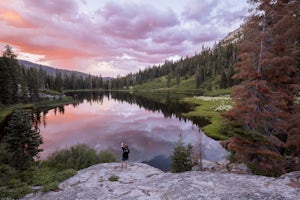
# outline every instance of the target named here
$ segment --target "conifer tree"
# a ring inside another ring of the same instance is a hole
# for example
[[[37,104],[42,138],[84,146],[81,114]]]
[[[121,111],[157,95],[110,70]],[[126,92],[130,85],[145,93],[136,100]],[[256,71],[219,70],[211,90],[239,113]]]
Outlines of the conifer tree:
[[[190,145],[187,147],[184,145],[182,136],[180,135],[179,139],[176,144],[172,157],[171,168],[172,168],[172,172],[177,173],[183,172],[186,171],[190,171],[192,167],[192,162],[190,154],[191,152],[192,146]]]
[[[32,127],[30,119],[30,115],[28,112],[21,110],[16,110],[12,115],[10,120],[5,128],[6,134],[3,138],[3,142],[6,144],[6,148],[8,152],[12,155],[10,159],[10,164],[17,169],[21,169],[25,168],[30,167],[33,161],[34,161],[34,157],[38,155],[38,153],[42,151],[39,147],[42,143],[42,138],[39,133],[38,129]]]
[[[18,63],[17,62],[16,57],[17,57],[12,50],[12,46],[6,45],[5,50],[2,54],[3,57],[1,59],[2,61],[0,62],[1,72],[3,72],[4,73],[0,75],[3,85],[3,91],[1,91],[1,98],[5,104],[13,103],[18,101],[18,89],[22,80]]]
[[[295,114],[295,107],[294,103],[295,97],[299,90],[299,85],[295,76],[297,72],[296,60],[299,55],[299,20],[299,1],[290,1],[280,0],[276,1],[264,0],[252,0],[251,2],[258,4],[258,12],[250,18],[244,27],[244,36],[240,46],[239,57],[239,61],[236,66],[236,73],[233,78],[241,82],[233,88],[233,99],[235,102],[235,107],[225,115],[232,126],[234,136],[231,140],[231,144],[227,147],[237,153],[237,157],[244,161],[258,173],[273,175],[277,175],[285,172],[285,168],[286,140],[291,133],[291,129],[299,130],[299,124],[292,121]]]
[[[12,91],[13,83],[12,78],[10,75],[9,68],[6,63],[5,63],[3,58],[0,58],[0,103],[4,104],[8,104],[11,103],[13,94],[13,89]]]

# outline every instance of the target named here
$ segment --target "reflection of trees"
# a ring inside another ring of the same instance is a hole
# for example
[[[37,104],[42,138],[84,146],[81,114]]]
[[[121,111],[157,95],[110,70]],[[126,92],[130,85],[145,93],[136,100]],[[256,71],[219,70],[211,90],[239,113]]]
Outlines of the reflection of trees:
[[[120,93],[113,93],[111,94],[112,98],[118,100],[122,102],[125,101],[131,104],[136,104],[146,109],[155,112],[153,111],[158,111],[163,113],[165,118],[171,117],[174,116],[178,118],[180,120],[184,120],[185,122],[188,118],[181,115],[181,113],[186,113],[192,110],[192,106],[187,104],[182,103],[178,100],[180,99],[173,98],[168,94],[162,97],[157,101],[147,98],[143,96],[139,96],[128,93],[124,93],[118,92]],[[202,127],[210,123],[207,119],[200,117],[195,117],[193,118],[189,118],[193,123],[199,126],[200,127]]]
[[[115,92],[109,93],[111,92],[104,91],[98,92],[94,91],[92,92],[74,92],[67,94],[73,97],[73,98],[78,100],[79,104],[83,102],[85,100],[90,103],[102,103],[104,97],[111,98],[122,102],[126,102],[130,104],[136,104],[148,110],[153,111],[157,111],[162,112],[165,118],[169,118],[173,116],[177,117],[180,121],[181,120],[187,121],[185,120],[189,119],[181,115],[181,113],[186,113],[192,110],[193,106],[186,104],[180,102],[178,98],[170,95],[170,93],[164,93],[166,94],[159,93],[159,97],[155,98],[149,98],[144,95],[137,95],[126,92]],[[210,123],[207,119],[200,117],[189,118],[192,122],[200,127],[202,127]],[[75,108],[78,104],[73,104]],[[156,96],[157,94],[151,95]]]
[[[34,127],[38,127],[41,126],[41,123],[45,128],[46,124],[46,116],[49,111],[53,109],[56,116],[57,113],[62,114],[66,113],[65,112],[65,110],[64,106],[58,106],[54,108],[50,108],[36,109],[32,110],[31,116],[31,120],[33,124]]]
[[[91,103],[98,103],[102,104],[104,97],[117,100],[117,101],[126,102],[130,104],[137,104],[138,106],[154,112],[157,111],[163,113],[165,118],[170,118],[174,116],[180,120],[189,120],[180,114],[189,112],[192,108],[192,106],[187,104],[181,103],[178,98],[171,97],[169,93],[164,94],[160,94],[158,98],[151,99],[142,95],[135,95],[130,93],[122,92],[112,92],[112,93],[105,91],[98,92],[92,91],[94,92],[71,92],[66,95],[71,96],[78,101],[72,104],[74,108],[85,101]],[[46,116],[49,110],[54,109],[54,113],[64,114],[65,110],[64,106],[57,106],[59,107],[52,108],[36,109],[32,111],[31,118],[34,126],[37,127],[43,123],[44,126],[46,126]],[[195,117],[193,118],[189,118],[193,123],[201,127],[210,123],[209,121],[203,118],[199,117]]]
[[[110,93],[105,91],[98,92],[96,91],[88,91],[86,92],[70,92],[66,94],[69,96],[71,96],[79,102],[72,105],[75,107],[81,103],[85,100],[90,103],[103,103],[103,99],[106,95],[108,98]]]

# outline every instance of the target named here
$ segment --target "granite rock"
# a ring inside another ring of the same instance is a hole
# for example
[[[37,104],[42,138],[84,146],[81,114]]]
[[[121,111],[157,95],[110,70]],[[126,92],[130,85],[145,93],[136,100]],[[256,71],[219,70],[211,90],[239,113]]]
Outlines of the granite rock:
[[[166,173],[159,170],[148,165],[140,163],[129,163],[128,168],[124,169],[120,167],[120,163],[109,163],[95,165],[79,171],[76,175],[66,180],[59,185],[59,190],[53,192],[29,194],[22,199],[25,200],[96,200],[119,199],[130,200],[134,199],[141,200],[176,200],[196,200],[207,199],[218,200],[241,199],[273,199],[282,199],[291,200],[300,199],[300,187],[299,182],[300,172],[294,172],[278,178],[241,174],[200,171],[196,171],[180,173]],[[108,179],[113,176],[118,176],[118,181],[112,181]]]

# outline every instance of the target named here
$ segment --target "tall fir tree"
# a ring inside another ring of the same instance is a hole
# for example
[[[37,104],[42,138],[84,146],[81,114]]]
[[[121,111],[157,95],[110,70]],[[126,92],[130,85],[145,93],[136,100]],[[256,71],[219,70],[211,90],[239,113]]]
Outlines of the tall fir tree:
[[[10,120],[5,128],[6,133],[3,138],[3,142],[6,146],[7,152],[11,154],[10,165],[18,169],[22,169],[30,167],[33,161],[34,161],[34,157],[38,155],[38,153],[42,151],[39,147],[42,143],[42,138],[40,134],[38,129],[32,127],[32,123],[30,120],[30,114],[26,111],[20,110],[16,110],[12,115]]]
[[[240,59],[236,65],[236,74],[232,77],[241,82],[233,88],[233,99],[235,103],[234,108],[224,115],[232,126],[232,130],[233,137],[228,148],[236,152],[237,157],[241,160],[248,163],[248,165],[258,173],[270,175],[278,175],[286,172],[286,162],[285,158],[287,146],[287,140],[292,132],[291,129],[299,131],[299,123],[291,120],[295,115],[295,109],[298,109],[294,102],[296,94],[299,92],[299,86],[296,74],[298,69],[296,60],[299,55],[299,21],[297,21],[299,17],[299,1],[290,1],[280,0],[276,1],[264,0],[251,0],[258,5],[256,14],[250,17],[248,21],[243,28],[244,32],[243,40],[241,43],[238,59]]]
[[[0,58],[0,102],[3,104],[8,104],[12,102],[13,92],[12,87],[13,89],[13,81],[9,70],[9,66],[6,63],[3,58]]]

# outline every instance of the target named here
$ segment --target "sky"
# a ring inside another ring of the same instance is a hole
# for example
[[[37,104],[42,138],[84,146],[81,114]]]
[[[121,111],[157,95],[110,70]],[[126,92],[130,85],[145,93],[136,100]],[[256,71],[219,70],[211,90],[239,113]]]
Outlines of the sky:
[[[246,0],[143,0],[0,0],[0,50],[4,51],[7,44],[13,47],[14,52],[18,55],[18,59],[22,59],[62,69],[74,70],[95,75],[115,77],[137,72],[151,66],[161,64],[168,60],[176,60],[182,57],[191,56],[201,52],[202,46],[211,47],[214,43],[219,41],[242,24],[248,12],[249,6]]]

